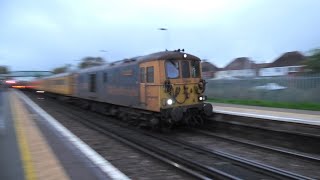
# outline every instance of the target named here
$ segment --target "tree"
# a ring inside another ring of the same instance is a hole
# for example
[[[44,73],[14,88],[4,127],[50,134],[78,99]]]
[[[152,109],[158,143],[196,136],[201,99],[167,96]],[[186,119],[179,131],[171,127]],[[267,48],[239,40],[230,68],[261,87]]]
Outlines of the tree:
[[[8,74],[9,72],[9,70],[7,66],[0,66],[0,74]]]
[[[105,60],[103,58],[99,57],[86,57],[82,59],[82,63],[81,61],[78,66],[82,69],[91,67],[95,66],[99,66],[105,64]]]
[[[313,72],[318,73],[320,72],[320,49],[315,49],[311,51],[311,55],[309,56],[308,57],[304,64],[305,64],[307,69],[309,69]]]
[[[70,67],[70,65],[66,65],[64,66],[55,68],[51,71],[55,74],[58,74],[68,72]]]

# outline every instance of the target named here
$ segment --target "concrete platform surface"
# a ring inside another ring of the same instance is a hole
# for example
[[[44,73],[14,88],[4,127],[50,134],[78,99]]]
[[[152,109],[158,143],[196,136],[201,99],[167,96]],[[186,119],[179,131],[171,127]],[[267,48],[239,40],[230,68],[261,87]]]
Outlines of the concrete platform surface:
[[[61,180],[68,179],[75,179],[79,180],[90,179],[129,179],[129,178],[94,151],[82,141],[65,128],[57,121],[38,106],[22,93],[18,91],[12,90],[6,91],[0,90],[0,179],[57,179]]]
[[[214,112],[227,114],[243,116],[254,117],[273,120],[292,122],[299,123],[315,125],[320,125],[320,111],[297,110],[291,109],[278,108],[262,107],[255,106],[239,105],[232,104],[218,103],[212,103],[214,111]]]

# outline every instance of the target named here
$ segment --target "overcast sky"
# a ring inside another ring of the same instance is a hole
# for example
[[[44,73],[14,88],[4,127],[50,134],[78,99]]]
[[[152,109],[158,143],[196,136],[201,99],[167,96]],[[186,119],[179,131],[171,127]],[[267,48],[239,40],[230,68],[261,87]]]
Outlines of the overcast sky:
[[[250,57],[257,62],[270,62],[286,51],[298,50],[303,52],[319,47],[320,41],[319,0],[183,0],[99,0],[0,0],[0,65],[10,66],[11,70],[50,70],[55,67],[67,64],[77,64],[83,56],[101,56],[111,61],[157,52],[166,48],[171,49],[185,48],[186,52],[191,53],[203,59],[208,59],[219,67],[223,67],[233,59],[240,56]],[[160,27],[168,28],[168,31],[158,31]],[[104,50],[108,52],[99,51]]]

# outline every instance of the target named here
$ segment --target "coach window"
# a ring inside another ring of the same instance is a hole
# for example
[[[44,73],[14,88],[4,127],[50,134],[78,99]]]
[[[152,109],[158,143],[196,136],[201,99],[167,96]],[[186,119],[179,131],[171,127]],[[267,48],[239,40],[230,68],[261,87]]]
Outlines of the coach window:
[[[200,77],[200,65],[199,61],[198,61],[195,60],[191,62],[192,72],[192,76],[193,78],[197,78]]]
[[[154,83],[154,67],[153,66],[151,67],[147,67],[147,83]]]
[[[90,74],[90,79],[89,88],[90,92],[96,92],[96,74]]]
[[[145,69],[146,68],[142,67],[140,69],[140,81],[141,83],[145,83]]]
[[[181,61],[182,73],[182,78],[190,78],[190,70],[189,61]]]
[[[179,76],[179,62],[175,60],[167,60],[166,63],[166,72],[167,78],[178,78]]]
[[[105,71],[105,73],[103,73],[103,81],[105,84],[108,80],[108,75]]]

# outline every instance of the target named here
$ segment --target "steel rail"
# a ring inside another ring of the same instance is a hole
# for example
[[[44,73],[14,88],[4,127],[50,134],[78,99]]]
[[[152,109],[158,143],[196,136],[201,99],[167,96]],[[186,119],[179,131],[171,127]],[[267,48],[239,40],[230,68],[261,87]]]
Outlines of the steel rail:
[[[192,129],[192,131],[200,133],[205,135],[210,136],[221,139],[234,142],[252,146],[255,147],[268,150],[273,151],[287,155],[290,155],[295,156],[299,158],[305,158],[303,159],[314,161],[318,163],[320,162],[320,157],[312,156],[305,154],[297,152],[290,151],[285,149],[279,148],[272,146],[265,145],[251,142],[244,140],[237,139],[235,138],[227,137],[215,134],[216,133],[209,132],[202,130],[196,129]]]

